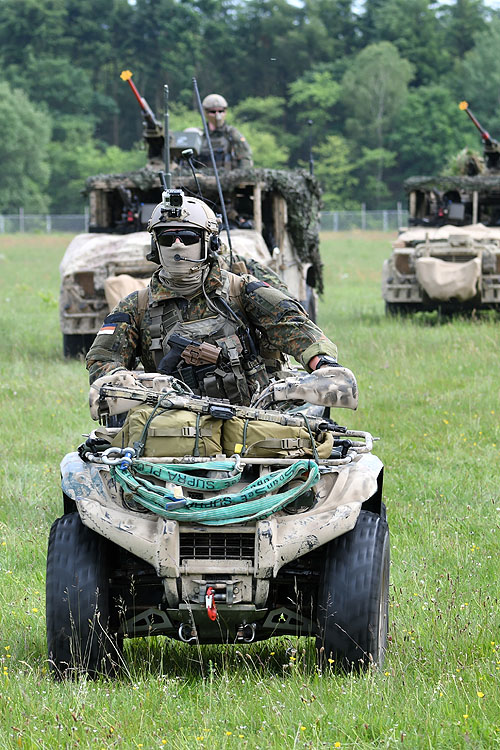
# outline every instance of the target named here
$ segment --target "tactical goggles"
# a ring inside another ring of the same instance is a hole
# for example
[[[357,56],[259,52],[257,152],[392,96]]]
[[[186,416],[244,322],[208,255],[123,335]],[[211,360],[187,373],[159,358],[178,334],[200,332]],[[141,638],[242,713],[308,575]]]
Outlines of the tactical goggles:
[[[169,247],[171,248],[177,238],[185,245],[192,245],[198,242],[202,239],[202,233],[195,230],[187,229],[167,229],[157,234],[157,241],[160,246]]]
[[[223,109],[210,109],[207,111],[211,114],[223,113],[227,110]]]

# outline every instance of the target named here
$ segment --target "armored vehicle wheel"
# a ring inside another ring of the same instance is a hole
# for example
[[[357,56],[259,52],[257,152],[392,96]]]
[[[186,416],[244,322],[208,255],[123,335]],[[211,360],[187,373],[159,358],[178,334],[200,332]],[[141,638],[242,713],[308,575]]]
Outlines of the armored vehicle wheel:
[[[77,512],[58,518],[52,526],[49,538],[47,560],[46,601],[47,637],[49,662],[52,670],[58,678],[74,676],[83,671],[92,677],[102,674],[112,674],[121,662],[121,639],[116,636],[117,622],[114,629],[109,627],[110,613],[109,579],[107,558],[109,543],[103,538],[83,525]]]
[[[383,662],[387,643],[388,620],[389,564],[390,559],[389,530],[385,519],[373,513],[362,510],[355,527],[350,532],[333,540],[327,545],[326,556],[320,582],[317,612],[320,629],[316,644],[323,664],[332,663],[333,668],[346,670],[365,669],[372,664],[380,668]]]
[[[317,322],[317,307],[316,296],[314,290],[311,286],[307,285],[306,290],[306,298],[304,306],[309,317],[313,322]]]
[[[63,334],[63,353],[64,357],[75,358],[81,355],[86,355],[95,338],[95,334]]]
[[[385,301],[385,309],[386,315],[391,317],[398,316],[404,316],[412,314],[423,308],[417,304],[409,303],[399,303],[389,302]]]

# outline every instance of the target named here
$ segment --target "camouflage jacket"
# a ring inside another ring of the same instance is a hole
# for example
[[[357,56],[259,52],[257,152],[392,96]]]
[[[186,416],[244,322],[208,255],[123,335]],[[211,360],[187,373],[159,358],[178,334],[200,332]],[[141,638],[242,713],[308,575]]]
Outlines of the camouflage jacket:
[[[231,255],[227,246],[223,244],[218,254],[218,260],[222,269],[240,275],[247,273],[259,280],[264,282],[290,296],[290,293],[287,286],[281,279],[272,269],[256,260],[248,258],[238,254],[233,249],[231,266]]]
[[[210,138],[217,166],[220,168],[235,169],[253,167],[253,162],[251,148],[243,135],[233,126],[224,123],[220,128],[210,132]],[[205,135],[203,135],[201,152],[198,159],[208,167],[212,167],[209,151],[206,140]]]
[[[251,332],[258,331],[262,347],[291,355],[308,369],[308,363],[314,356],[324,354],[337,357],[337,348],[307,316],[298,302],[276,289],[248,274],[233,278],[240,289],[237,312],[244,320]],[[135,369],[136,359],[140,359],[146,372],[155,372],[156,366],[152,353],[151,318],[150,311],[147,307],[141,320],[138,292],[134,292],[119,302],[110,315],[106,318],[87,355],[87,366],[91,383],[97,378],[119,367]],[[201,292],[190,299],[180,298],[163,286],[157,270],[153,275],[148,288],[152,301],[176,300],[184,321],[195,321],[214,316]],[[215,262],[205,281],[205,289],[208,297],[213,300],[220,296],[225,276],[234,276],[225,271]]]

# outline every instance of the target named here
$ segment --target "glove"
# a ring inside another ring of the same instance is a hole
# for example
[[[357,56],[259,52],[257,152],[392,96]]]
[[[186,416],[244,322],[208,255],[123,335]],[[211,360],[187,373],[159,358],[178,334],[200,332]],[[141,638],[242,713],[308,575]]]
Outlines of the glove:
[[[318,367],[311,373],[300,377],[291,377],[273,384],[273,401],[300,401],[315,405],[328,406],[356,409],[358,402],[358,393],[356,380],[354,375],[350,370],[339,365],[334,360],[334,365],[327,366],[328,362]],[[324,359],[331,359],[325,355]]]
[[[341,367],[341,365],[332,357],[328,355],[319,355],[314,370],[315,371],[322,367],[328,366],[329,367]]]
[[[118,368],[102,376],[94,381],[90,387],[89,396],[89,403],[91,418],[97,422],[104,413],[111,415],[120,414],[129,411],[133,406],[138,404],[138,400],[114,397],[108,397],[103,401],[107,406],[106,410],[102,410],[103,402],[100,398],[100,390],[102,386],[108,385],[120,388],[127,388],[144,391],[146,401],[147,391],[143,387],[139,380],[137,380],[132,372],[123,368]]]

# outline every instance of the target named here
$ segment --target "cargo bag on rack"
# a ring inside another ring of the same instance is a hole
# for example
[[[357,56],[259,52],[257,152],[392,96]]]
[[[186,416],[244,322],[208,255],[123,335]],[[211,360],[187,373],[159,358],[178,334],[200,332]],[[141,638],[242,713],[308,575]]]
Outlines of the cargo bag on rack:
[[[118,447],[132,447],[139,451],[139,455],[149,457],[214,456],[222,453],[221,438],[221,429],[222,421],[207,415],[200,415],[186,410],[158,408],[142,404],[130,410],[122,429],[112,440],[112,445]]]
[[[314,457],[314,445],[319,458],[329,458],[334,445],[332,432],[322,432],[316,435],[310,433],[307,427],[283,425],[263,420],[247,420],[240,418],[233,418],[223,422],[222,439],[224,453],[229,456],[236,453],[250,458],[289,458]]]

